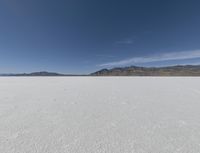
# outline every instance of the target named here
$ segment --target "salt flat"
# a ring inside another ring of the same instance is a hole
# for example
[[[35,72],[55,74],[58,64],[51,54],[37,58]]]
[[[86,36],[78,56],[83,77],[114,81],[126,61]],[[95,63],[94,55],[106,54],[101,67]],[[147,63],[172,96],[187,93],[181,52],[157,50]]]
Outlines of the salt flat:
[[[200,78],[180,77],[0,77],[0,153],[200,153]]]

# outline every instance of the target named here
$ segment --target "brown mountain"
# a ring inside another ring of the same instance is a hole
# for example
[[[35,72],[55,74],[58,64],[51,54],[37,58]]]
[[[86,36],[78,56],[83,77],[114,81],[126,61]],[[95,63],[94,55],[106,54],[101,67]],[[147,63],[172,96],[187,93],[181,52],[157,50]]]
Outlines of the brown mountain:
[[[193,65],[178,65],[178,66],[160,67],[140,67],[134,66],[117,68],[107,69],[103,69],[99,71],[95,72],[90,75],[95,76],[200,76],[200,65],[195,66]]]

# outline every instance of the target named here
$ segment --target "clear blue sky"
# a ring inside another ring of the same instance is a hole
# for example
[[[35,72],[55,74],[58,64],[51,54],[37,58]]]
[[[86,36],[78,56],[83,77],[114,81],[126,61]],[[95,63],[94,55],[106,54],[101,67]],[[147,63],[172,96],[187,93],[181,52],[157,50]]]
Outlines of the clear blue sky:
[[[158,66],[182,64],[200,64],[200,1],[186,0],[0,0],[0,73],[16,72],[49,71],[54,71],[64,73],[77,73],[75,74],[87,73],[107,67],[109,68],[113,67],[134,65],[145,66]]]

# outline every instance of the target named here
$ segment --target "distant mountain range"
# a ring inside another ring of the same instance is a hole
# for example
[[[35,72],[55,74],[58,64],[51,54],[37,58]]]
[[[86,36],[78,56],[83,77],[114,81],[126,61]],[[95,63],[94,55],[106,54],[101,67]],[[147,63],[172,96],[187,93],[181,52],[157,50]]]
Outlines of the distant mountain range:
[[[51,72],[41,71],[43,72],[39,72],[27,73],[16,73],[4,74],[0,74],[0,76],[65,76],[62,74]]]
[[[200,65],[179,65],[177,66],[159,67],[139,67],[137,66],[123,67],[108,69],[103,69],[93,73],[86,75],[79,75],[67,74],[63,74],[52,72],[40,71],[42,72],[24,73],[20,73],[0,74],[0,76],[200,76]]]
[[[79,75],[67,74],[63,74],[52,72],[41,71],[41,72],[26,73],[16,73],[4,74],[0,74],[0,76],[81,76]]]
[[[200,65],[195,66],[193,65],[181,65],[179,66],[159,67],[140,67],[134,66],[117,68],[107,69],[103,69],[99,71],[90,74],[93,76],[200,76]]]

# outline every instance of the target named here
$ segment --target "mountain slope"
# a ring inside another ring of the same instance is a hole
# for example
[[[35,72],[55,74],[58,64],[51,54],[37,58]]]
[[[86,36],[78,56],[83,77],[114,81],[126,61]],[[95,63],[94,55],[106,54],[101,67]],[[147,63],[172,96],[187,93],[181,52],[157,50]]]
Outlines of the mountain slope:
[[[200,76],[200,65],[196,66],[190,65],[185,65],[183,66],[179,66],[161,67],[152,67],[148,68],[146,67],[140,67],[134,66],[119,68],[107,69],[103,69],[99,71],[90,74],[93,76]]]

